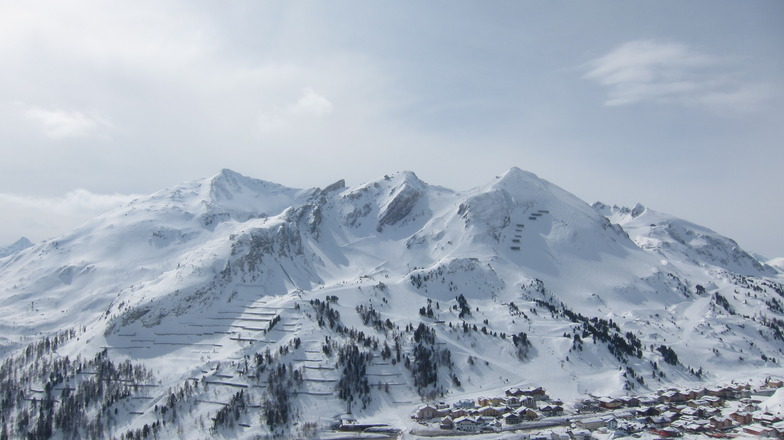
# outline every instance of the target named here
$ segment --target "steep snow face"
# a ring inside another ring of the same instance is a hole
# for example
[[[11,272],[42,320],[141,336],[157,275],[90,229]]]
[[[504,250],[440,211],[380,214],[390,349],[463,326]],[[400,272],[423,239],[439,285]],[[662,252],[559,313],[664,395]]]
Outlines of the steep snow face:
[[[313,194],[315,190],[305,190],[290,188],[277,184],[247,177],[233,171],[224,169],[217,175],[210,179],[208,184],[209,192],[208,203],[214,212],[224,212],[235,218],[244,219],[255,217],[266,217],[278,215],[289,207],[298,205],[309,196]]]
[[[770,276],[776,273],[775,269],[759,261],[741,248],[735,241],[706,228],[672,216],[651,210],[640,204],[631,209],[624,207],[608,206],[598,202],[593,206],[596,210],[609,218],[611,222],[620,225],[641,248],[656,252],[676,260],[686,260],[693,264],[714,265],[731,272],[746,275]]]
[[[0,247],[0,259],[10,255],[33,246],[33,243],[29,241],[26,237],[23,237],[18,240],[12,244],[6,247]]]
[[[784,257],[778,257],[767,261],[766,264],[774,268],[779,271],[779,272],[784,273]]]
[[[232,251],[241,252],[231,243],[252,234],[243,228],[262,225],[271,216],[277,216],[290,207],[299,205],[313,194],[315,190],[300,190],[246,177],[224,169],[216,176],[183,184],[139,199],[96,218],[70,233],[27,249],[12,260],[0,261],[0,286],[4,293],[0,301],[0,309],[7,318],[2,324],[35,330],[61,328],[74,321],[91,322],[103,315],[130,313],[140,304],[176,294],[179,298],[186,293],[202,293],[224,270]],[[222,294],[220,290],[213,288],[212,297]],[[13,313],[24,303],[24,313]],[[170,304],[167,309],[181,307]]]

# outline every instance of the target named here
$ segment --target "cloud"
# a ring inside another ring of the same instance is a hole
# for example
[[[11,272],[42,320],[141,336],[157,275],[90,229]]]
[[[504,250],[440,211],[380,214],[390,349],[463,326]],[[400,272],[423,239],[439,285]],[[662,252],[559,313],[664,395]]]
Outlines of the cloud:
[[[333,112],[333,105],[331,101],[324,96],[319,94],[311,88],[305,88],[301,90],[300,96],[295,102],[287,104],[283,106],[277,106],[270,110],[261,113],[259,124],[261,132],[264,133],[285,130],[292,127],[328,116]]]
[[[11,205],[23,208],[44,210],[59,214],[72,214],[85,211],[90,211],[90,217],[127,203],[142,196],[138,194],[99,194],[83,189],[77,189],[67,193],[63,196],[57,197],[27,196],[0,192],[0,205]]]
[[[688,106],[700,106],[720,110],[750,111],[756,109],[771,93],[770,87],[760,84],[750,84],[742,81],[733,72],[735,66],[732,60],[703,53],[685,44],[669,41],[647,40],[636,40],[622,44],[607,54],[586,63],[584,78],[595,81],[607,88],[607,98],[604,103],[609,106],[620,106],[644,102],[673,103]]]
[[[141,196],[136,194],[98,194],[82,189],[78,189],[58,197],[30,196],[6,193],[0,193],[0,224],[4,224],[0,234],[0,245],[14,241],[22,235],[27,236],[34,240],[46,239],[66,232],[76,227],[95,216],[130,202]]]
[[[45,135],[50,138],[57,140],[71,138],[103,138],[108,136],[108,132],[113,128],[113,124],[106,119],[96,115],[87,115],[78,111],[68,111],[60,109],[49,109],[33,106],[28,106],[24,112],[26,118],[39,124]]]
[[[311,88],[306,88],[302,90],[302,95],[298,101],[295,104],[288,106],[287,110],[291,113],[294,114],[310,115],[318,117],[328,115],[332,112],[333,104],[326,98],[318,94]]]

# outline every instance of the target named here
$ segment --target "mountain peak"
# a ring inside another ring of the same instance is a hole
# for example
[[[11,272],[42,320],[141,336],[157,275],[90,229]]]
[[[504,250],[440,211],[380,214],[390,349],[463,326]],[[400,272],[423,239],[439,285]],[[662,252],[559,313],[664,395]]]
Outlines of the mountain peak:
[[[523,170],[517,167],[512,167],[499,177],[491,184],[491,188],[499,188],[504,189],[512,193],[525,193],[532,194],[544,192],[558,192],[561,189],[543,179],[531,172]]]
[[[209,188],[209,203],[223,210],[240,213],[251,213],[267,215],[276,215],[295,203],[298,198],[310,191],[290,187],[267,181],[249,177],[229,169],[222,169],[219,173],[208,180]]]
[[[642,215],[647,209],[645,206],[640,203],[637,203],[631,211],[631,214],[633,218]]]
[[[4,247],[0,247],[0,258],[2,258],[33,246],[33,244],[30,240],[25,237],[21,237],[21,238],[12,244],[8,246]]]
[[[527,171],[515,166],[513,166],[498,178],[499,182],[504,181],[518,182],[519,181],[541,181],[541,179],[535,174],[531,172]]]
[[[232,170],[224,168],[216,175],[209,180],[210,182],[211,195],[214,197],[232,199],[234,192],[239,191],[250,190],[254,192],[262,192],[274,189],[285,188],[282,185],[258,179],[248,177]]]
[[[428,185],[423,181],[412,171],[405,170],[394,173],[390,176],[388,175],[384,176],[384,180],[391,181],[395,183],[400,182],[398,183],[406,184],[412,186],[416,188],[423,188]]]

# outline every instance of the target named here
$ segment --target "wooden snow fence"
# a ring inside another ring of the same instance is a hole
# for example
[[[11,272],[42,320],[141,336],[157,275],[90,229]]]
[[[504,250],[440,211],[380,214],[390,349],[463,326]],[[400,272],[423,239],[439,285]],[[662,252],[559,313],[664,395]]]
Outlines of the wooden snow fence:
[[[304,365],[303,368],[307,369],[316,370],[335,370],[335,368],[333,367],[327,367],[319,365],[315,366]]]
[[[158,341],[153,343],[153,345],[182,346],[188,346],[209,347],[223,347],[223,344],[205,343],[183,342],[166,342]]]
[[[334,396],[335,393],[325,392],[318,392],[298,391],[293,391],[292,394],[295,395],[299,395],[320,396]]]
[[[198,399],[194,399],[196,403],[201,403],[214,404],[224,406],[228,406],[228,403],[221,402],[217,401],[206,400]]]
[[[264,318],[251,318],[231,317],[233,318],[225,317],[227,318],[219,317],[208,317],[207,319],[213,320],[228,321],[234,321],[257,322],[265,322],[265,323],[270,321],[270,319]]]
[[[248,331],[257,331],[266,332],[266,329],[264,328],[250,327],[241,325],[233,324],[232,324],[228,326],[232,328],[237,328]]]
[[[251,338],[235,337],[231,337],[228,339],[242,342],[259,342],[262,340],[258,339]]]
[[[244,384],[230,382],[224,381],[217,381],[205,380],[204,382],[209,385],[225,386],[230,387],[237,388],[241,388],[245,389],[249,387],[248,385]]]
[[[334,383],[338,382],[338,379],[327,379],[307,378],[303,378],[303,381],[307,382],[324,383]]]

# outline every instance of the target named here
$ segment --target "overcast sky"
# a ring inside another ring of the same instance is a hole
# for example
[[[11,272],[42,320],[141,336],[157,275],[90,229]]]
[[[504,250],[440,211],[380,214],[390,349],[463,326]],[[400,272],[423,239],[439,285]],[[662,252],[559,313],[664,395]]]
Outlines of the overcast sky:
[[[0,1],[0,247],[24,235],[37,242],[65,232],[86,219],[133,197],[217,173],[222,167],[293,187],[325,186],[341,178],[354,185],[400,170],[412,170],[427,182],[462,191],[485,183],[514,165],[529,170],[590,202],[631,205],[637,202],[708,227],[737,240],[743,247],[769,257],[784,256],[784,172],[784,2],[780,1],[469,1],[302,1],[294,2],[230,1]]]

